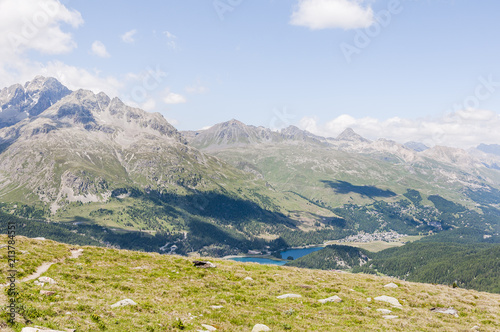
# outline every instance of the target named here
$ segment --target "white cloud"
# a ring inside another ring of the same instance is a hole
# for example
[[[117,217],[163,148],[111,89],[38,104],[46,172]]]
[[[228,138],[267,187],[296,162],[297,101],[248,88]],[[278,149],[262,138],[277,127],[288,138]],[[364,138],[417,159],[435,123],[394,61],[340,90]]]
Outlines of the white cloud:
[[[23,84],[38,75],[54,77],[71,90],[87,89],[97,93],[103,91],[111,97],[121,96],[126,92],[130,92],[130,85],[135,86],[144,82],[143,76],[135,74],[126,74],[121,77],[107,76],[103,75],[96,70],[90,70],[65,64],[60,61],[53,61],[41,62],[32,60],[28,56],[28,51],[33,51],[45,54],[60,54],[70,52],[77,46],[71,34],[67,30],[81,26],[84,22],[80,13],[66,7],[58,0],[0,0],[0,88],[17,83]],[[157,68],[151,73],[152,79],[147,80],[148,84],[155,83],[154,79],[161,79],[166,75]],[[149,100],[143,100],[139,106],[146,108],[153,108],[153,103]],[[103,51],[101,55],[108,53]]]
[[[0,3],[0,32],[0,56],[9,55],[18,55],[23,53],[24,51],[32,49],[47,54],[57,54],[66,53],[77,47],[70,33],[61,31],[61,23],[66,23],[76,28],[83,24],[83,20],[79,12],[67,8],[57,0],[47,0],[43,1],[35,0],[2,0]]]
[[[163,100],[166,104],[177,104],[184,103],[187,101],[185,97],[179,94],[171,92],[169,88],[167,88],[165,92],[166,94]]]
[[[135,36],[137,32],[136,28],[125,33],[121,36],[122,41],[123,41],[126,43],[134,43],[135,41],[134,35]]]
[[[151,111],[155,110],[156,106],[156,102],[153,98],[149,98],[151,99],[147,99],[141,106],[140,104],[140,108],[146,111]]]
[[[164,31],[163,33],[167,38],[167,44],[171,49],[176,50],[177,48],[177,44],[176,42],[177,36],[174,35],[168,31]]]
[[[104,92],[111,97],[119,96],[121,91],[125,86],[123,81],[112,76],[103,77],[97,72],[92,73],[82,68],[68,65],[58,61],[53,61],[45,65],[39,65],[32,68],[33,73],[28,79],[30,80],[37,74],[54,77],[71,90],[86,89],[93,91],[95,93]]]
[[[104,44],[100,41],[97,40],[93,42],[91,49],[93,54],[103,58],[107,58],[111,56],[110,55],[107,50]]]
[[[175,126],[180,123],[179,122],[179,121],[175,119],[166,117],[164,115],[164,117],[167,121],[168,122],[172,125]]]
[[[366,0],[300,0],[291,17],[290,24],[294,25],[307,27],[313,30],[332,28],[354,29],[359,28],[364,28],[368,27],[374,23],[374,15],[373,11],[369,5],[365,5]]]
[[[330,137],[335,137],[348,127],[352,128],[361,135],[371,139],[385,138],[394,140],[400,143],[404,143],[408,141],[418,141],[430,146],[441,145],[464,148],[474,147],[481,143],[491,144],[500,142],[500,115],[492,111],[469,109],[446,114],[435,118],[404,119],[397,117],[381,120],[370,117],[357,118],[347,115],[341,115],[323,124],[319,123],[316,117],[303,117],[299,123],[300,127],[315,134]]]
[[[67,8],[57,0],[25,0],[21,1],[13,0],[1,0],[0,5],[0,49],[0,86],[7,86],[12,84],[26,81],[41,73],[43,65],[26,57],[26,53],[31,50],[45,54],[61,54],[70,52],[77,46],[70,32],[62,31],[62,23],[69,24],[72,28],[76,28],[83,24],[83,19],[79,12]]]

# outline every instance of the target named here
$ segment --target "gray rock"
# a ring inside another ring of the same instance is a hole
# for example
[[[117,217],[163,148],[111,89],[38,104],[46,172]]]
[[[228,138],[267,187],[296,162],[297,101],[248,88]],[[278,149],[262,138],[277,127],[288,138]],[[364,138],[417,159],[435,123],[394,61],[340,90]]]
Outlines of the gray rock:
[[[456,317],[460,317],[458,315],[458,311],[452,308],[431,308],[430,310],[435,313],[440,313],[452,315]]]
[[[325,299],[320,299],[319,302],[325,304],[323,303],[333,302],[338,303],[342,302],[342,299],[336,295],[333,296]]]
[[[388,303],[395,307],[402,308],[402,306],[398,300],[396,298],[384,295],[383,296],[375,297],[374,300]]]
[[[55,294],[55,292],[54,291],[40,290],[40,294],[43,295],[50,296]]]
[[[44,283],[55,284],[57,283],[55,280],[49,277],[39,277],[38,280],[40,283]]]
[[[271,329],[267,326],[263,324],[255,324],[251,332],[260,332],[271,331]]]
[[[303,296],[296,294],[285,294],[283,295],[277,296],[278,299],[295,298],[300,298]]]
[[[391,282],[391,283],[384,285],[384,288],[398,288],[398,285],[394,283]]]
[[[132,305],[136,305],[138,304],[134,301],[130,299],[124,299],[112,305],[111,304],[111,308],[121,307],[122,306]]]
[[[399,317],[395,315],[383,315],[385,316],[381,316],[385,319],[395,319]]]
[[[218,330],[214,327],[210,325],[205,324],[201,324],[201,325],[205,330],[210,331],[215,331]]]
[[[212,263],[209,261],[193,261],[193,263],[195,267],[204,268],[216,268],[216,265]]]
[[[215,309],[221,309],[224,307],[221,305],[213,305],[208,308]]]
[[[48,329],[37,327],[25,327],[20,331],[23,332],[64,332],[66,331],[62,331],[56,330]]]
[[[249,277],[245,277],[244,280],[251,281],[253,281],[253,278]]]
[[[392,311],[388,309],[377,309],[377,311],[382,313],[384,314],[388,314],[392,313]]]

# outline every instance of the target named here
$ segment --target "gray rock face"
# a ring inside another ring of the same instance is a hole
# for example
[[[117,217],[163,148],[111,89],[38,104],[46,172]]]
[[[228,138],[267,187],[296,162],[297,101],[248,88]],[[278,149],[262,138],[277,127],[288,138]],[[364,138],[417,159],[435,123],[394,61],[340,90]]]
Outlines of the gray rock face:
[[[0,128],[13,125],[26,118],[37,116],[58,101],[72,92],[54,78],[46,78],[42,76],[38,76],[30,82],[27,82],[24,86],[17,84],[5,88],[0,91]]]

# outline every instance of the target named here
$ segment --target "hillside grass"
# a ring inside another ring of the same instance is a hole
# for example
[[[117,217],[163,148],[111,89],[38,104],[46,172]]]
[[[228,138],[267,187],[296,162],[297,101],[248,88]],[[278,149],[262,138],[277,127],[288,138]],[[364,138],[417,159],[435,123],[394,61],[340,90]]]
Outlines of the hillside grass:
[[[12,331],[20,331],[28,319],[35,325],[61,330],[72,328],[82,331],[161,331],[202,330],[201,324],[209,324],[221,331],[250,331],[255,323],[265,324],[276,331],[467,331],[476,325],[481,326],[481,331],[498,331],[500,327],[500,295],[426,284],[411,283],[376,276],[263,265],[211,259],[218,267],[214,269],[202,269],[194,267],[191,258],[94,247],[82,247],[85,252],[78,258],[61,260],[43,274],[57,280],[57,285],[47,285],[42,289],[56,291],[53,296],[40,295],[40,287],[31,282],[19,284],[20,302],[26,305],[25,317],[19,319]],[[52,261],[64,254],[68,256],[71,247],[47,240],[41,241],[17,237],[18,249],[27,251],[19,263],[26,271],[43,261]],[[387,304],[366,300],[381,295],[395,296],[403,305],[402,309],[393,309]],[[453,307],[459,311],[459,317],[430,312],[431,307]],[[110,305],[126,298],[134,300],[138,305],[112,309]],[[343,299],[342,303],[320,304],[317,300],[337,295]],[[391,309],[398,318],[391,320],[384,319],[378,308]],[[276,296],[292,292],[303,296],[298,299],[277,299]],[[387,289],[382,286],[395,281],[400,287],[396,289]],[[2,272],[6,269],[5,247],[2,251]],[[6,236],[0,236],[0,243],[6,243]],[[223,309],[210,309],[214,305],[222,305]],[[250,282],[245,277],[254,278]]]

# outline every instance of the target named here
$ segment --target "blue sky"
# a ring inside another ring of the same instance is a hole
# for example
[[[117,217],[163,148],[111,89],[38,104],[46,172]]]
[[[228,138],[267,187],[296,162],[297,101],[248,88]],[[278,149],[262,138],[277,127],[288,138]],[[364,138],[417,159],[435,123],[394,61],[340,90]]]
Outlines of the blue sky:
[[[335,136],[348,125],[369,138],[385,137],[401,141],[413,139],[432,144],[472,146],[479,142],[500,143],[494,125],[499,125],[500,103],[500,5],[499,1],[441,0],[386,0],[360,1],[350,0],[170,0],[139,2],[110,1],[0,0],[0,33],[0,82],[2,87],[17,82],[24,82],[39,74],[54,76],[73,89],[86,88],[120,97],[129,103],[147,110],[160,112],[180,130],[197,129],[234,118],[249,124],[277,128],[293,124],[322,135]],[[34,35],[25,35],[26,21],[38,24]],[[43,3],[56,6],[54,11],[43,9]],[[21,42],[13,45],[12,36],[20,37]]]

